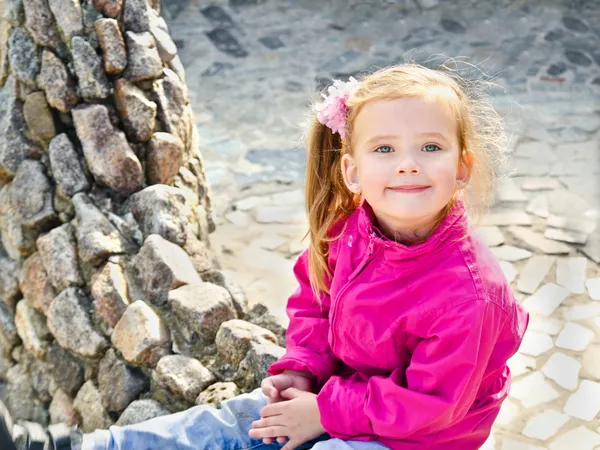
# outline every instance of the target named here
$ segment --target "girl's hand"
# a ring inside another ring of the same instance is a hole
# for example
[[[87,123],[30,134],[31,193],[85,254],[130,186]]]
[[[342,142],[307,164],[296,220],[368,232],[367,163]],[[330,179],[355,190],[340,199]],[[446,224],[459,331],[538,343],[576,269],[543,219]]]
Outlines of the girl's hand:
[[[268,404],[280,402],[284,399],[280,396],[280,392],[290,388],[295,388],[301,391],[311,392],[313,385],[313,379],[311,375],[307,373],[303,373],[289,370],[286,370],[284,373],[266,378],[262,381],[261,386],[262,392],[268,398]],[[264,438],[263,440],[266,445],[270,444],[274,439],[274,437]],[[282,436],[277,437],[277,442],[281,444],[286,441],[286,437]]]
[[[253,429],[249,431],[250,438],[263,439],[275,436],[287,436],[289,440],[281,450],[292,450],[304,443],[319,436],[325,432],[320,420],[320,413],[316,398],[316,394],[299,390],[295,388],[289,388],[279,393],[281,397],[289,400],[267,405],[261,411],[261,419],[252,423]]]

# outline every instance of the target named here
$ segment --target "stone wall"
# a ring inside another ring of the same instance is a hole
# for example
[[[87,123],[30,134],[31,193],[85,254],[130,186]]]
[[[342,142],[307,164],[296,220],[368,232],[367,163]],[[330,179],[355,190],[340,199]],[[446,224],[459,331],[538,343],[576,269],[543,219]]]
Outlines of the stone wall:
[[[111,425],[131,423],[202,403],[218,404],[224,398],[255,388],[266,373],[266,367],[283,353],[284,331],[261,304],[249,311],[243,292],[220,271],[209,244],[209,234],[214,230],[201,154],[180,60],[156,1],[126,0],[9,0],[5,5],[0,48],[0,395],[16,417],[45,424],[63,421],[80,424],[85,432]]]

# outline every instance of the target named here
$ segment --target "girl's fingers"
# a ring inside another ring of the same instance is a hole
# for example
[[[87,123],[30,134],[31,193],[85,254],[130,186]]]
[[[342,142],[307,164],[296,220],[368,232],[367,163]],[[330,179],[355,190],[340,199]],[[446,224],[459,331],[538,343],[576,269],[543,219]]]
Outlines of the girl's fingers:
[[[265,445],[268,445],[272,443],[273,439],[271,438],[266,438],[262,440]]]
[[[283,444],[287,439],[287,437],[286,437],[281,436],[276,439],[279,444]]]
[[[282,416],[269,416],[271,417],[262,418],[258,420],[252,422],[252,428],[263,428],[273,426],[283,426],[284,424],[280,420]]]
[[[287,442],[287,443],[285,446],[280,449],[282,450],[294,450],[299,444],[300,443],[291,440]]]
[[[248,433],[251,438],[258,439],[273,438],[277,436],[285,436],[289,431],[288,427],[278,426],[271,426],[273,427],[259,428],[255,428],[251,429]]]

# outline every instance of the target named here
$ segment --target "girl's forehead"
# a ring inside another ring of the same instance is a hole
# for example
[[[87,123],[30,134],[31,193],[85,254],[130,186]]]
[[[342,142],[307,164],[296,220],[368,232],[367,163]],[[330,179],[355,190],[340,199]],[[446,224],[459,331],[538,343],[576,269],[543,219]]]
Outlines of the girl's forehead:
[[[354,142],[358,145],[376,135],[413,135],[436,132],[445,135],[449,139],[456,137],[457,128],[456,121],[451,109],[445,102],[434,98],[411,97],[386,100],[375,100],[364,105],[356,117],[353,125],[354,135]]]

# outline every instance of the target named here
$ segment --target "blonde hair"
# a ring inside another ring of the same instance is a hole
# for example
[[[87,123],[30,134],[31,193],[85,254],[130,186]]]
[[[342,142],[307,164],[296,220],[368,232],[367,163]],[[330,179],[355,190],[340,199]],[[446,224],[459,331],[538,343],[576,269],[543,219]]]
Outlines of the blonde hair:
[[[348,110],[346,129],[344,139],[317,120],[316,114],[312,113],[307,133],[306,204],[309,222],[309,275],[312,288],[317,298],[323,293],[329,293],[328,282],[332,275],[328,265],[329,243],[340,236],[331,236],[332,228],[336,223],[351,214],[360,203],[360,199],[347,188],[343,180],[341,169],[341,159],[343,155],[352,151],[354,121],[364,106],[369,102],[410,97],[429,97],[440,101],[450,109],[457,121],[460,162],[469,166],[471,176],[468,186],[465,190],[465,203],[472,215],[479,217],[485,212],[493,195],[497,172],[504,161],[507,151],[502,119],[492,106],[487,90],[491,83],[483,80],[470,81],[445,65],[441,65],[434,69],[415,63],[407,63],[375,71],[361,79],[360,87],[347,101]],[[452,202],[446,207],[440,220],[451,208]]]

